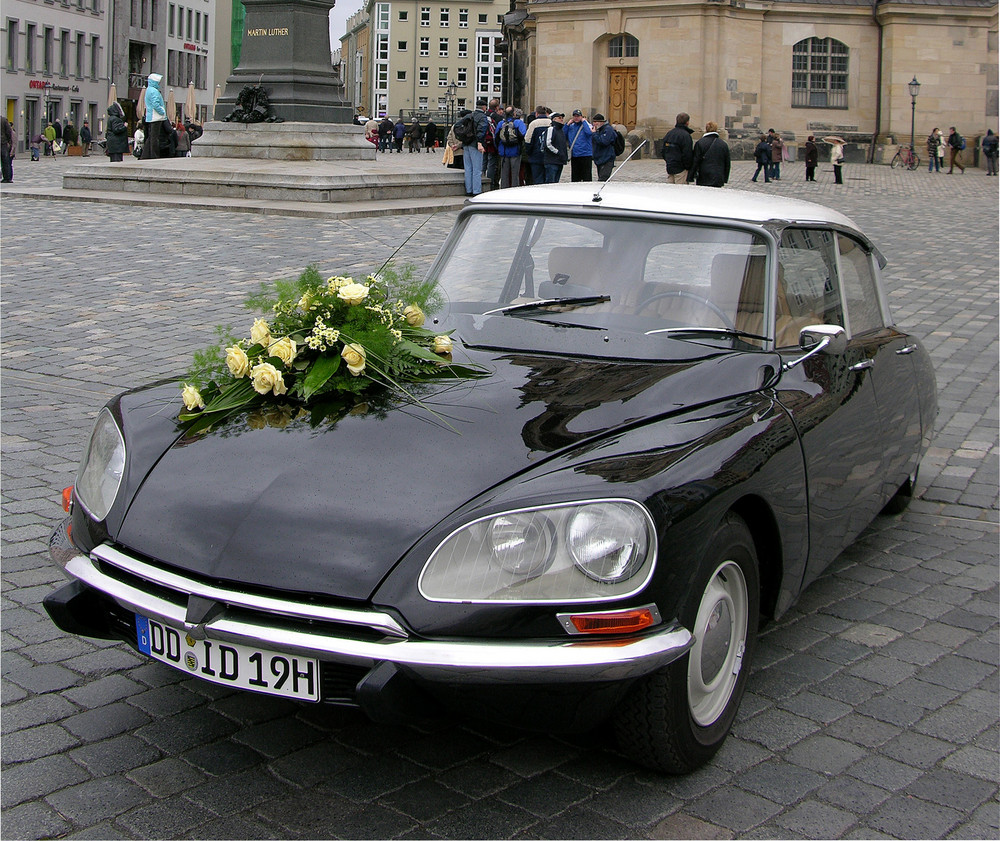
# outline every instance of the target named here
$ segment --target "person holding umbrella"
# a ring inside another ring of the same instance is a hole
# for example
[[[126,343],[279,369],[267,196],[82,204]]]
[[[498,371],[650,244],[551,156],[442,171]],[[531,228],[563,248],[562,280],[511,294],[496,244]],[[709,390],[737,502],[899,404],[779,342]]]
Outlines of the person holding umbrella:
[[[844,161],[844,146],[847,142],[838,136],[827,136],[823,138],[824,142],[831,144],[831,148],[830,159],[833,166],[835,179],[835,184],[843,184],[842,173],[842,169]]]

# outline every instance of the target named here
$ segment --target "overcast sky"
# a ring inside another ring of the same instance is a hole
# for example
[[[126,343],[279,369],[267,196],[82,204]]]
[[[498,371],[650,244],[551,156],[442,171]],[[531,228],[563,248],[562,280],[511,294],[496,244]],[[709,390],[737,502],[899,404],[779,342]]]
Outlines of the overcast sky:
[[[336,0],[334,7],[330,13],[330,26],[331,52],[340,48],[340,38],[346,33],[346,19],[363,7],[365,0]]]

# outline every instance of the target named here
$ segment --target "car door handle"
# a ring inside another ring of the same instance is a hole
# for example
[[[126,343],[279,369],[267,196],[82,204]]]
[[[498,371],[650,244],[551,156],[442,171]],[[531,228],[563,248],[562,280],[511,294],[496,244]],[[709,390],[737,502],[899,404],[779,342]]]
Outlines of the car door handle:
[[[908,345],[896,351],[896,355],[907,355],[913,353],[917,349],[917,345]]]
[[[855,371],[859,371],[870,368],[874,367],[874,360],[870,359],[867,359],[850,366],[850,370]]]

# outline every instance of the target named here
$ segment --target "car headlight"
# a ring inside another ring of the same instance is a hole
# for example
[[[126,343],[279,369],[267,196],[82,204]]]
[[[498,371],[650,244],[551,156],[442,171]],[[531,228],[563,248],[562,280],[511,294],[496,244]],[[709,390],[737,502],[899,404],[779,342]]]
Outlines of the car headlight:
[[[108,409],[103,409],[98,416],[85,454],[80,466],[75,484],[77,498],[88,514],[95,520],[105,519],[118,493],[125,467],[125,444],[117,425]]]
[[[462,602],[573,603],[619,599],[637,593],[647,585],[657,559],[654,523],[644,506],[632,500],[612,499],[519,509],[478,519],[454,531],[438,546],[425,565],[418,583],[420,593],[429,601]]]

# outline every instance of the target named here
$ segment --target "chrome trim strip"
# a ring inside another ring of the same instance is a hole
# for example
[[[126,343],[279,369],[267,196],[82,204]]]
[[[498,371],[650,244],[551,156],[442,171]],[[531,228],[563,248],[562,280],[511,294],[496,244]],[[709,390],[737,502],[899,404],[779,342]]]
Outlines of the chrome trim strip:
[[[377,642],[341,638],[324,633],[322,628],[306,631],[270,627],[247,621],[219,617],[204,624],[207,638],[370,667],[383,660],[397,664],[418,677],[461,684],[553,683],[621,680],[645,675],[681,657],[694,643],[689,630],[673,625],[632,640],[554,640],[514,642],[510,641],[387,639]],[[71,559],[66,572],[109,596],[127,608],[180,629],[184,627],[186,609],[105,575],[85,555]]]
[[[307,620],[317,620],[369,627],[394,637],[407,638],[407,631],[394,619],[385,613],[330,607],[250,594],[201,583],[153,566],[126,554],[107,544],[102,544],[93,550],[91,554],[102,561],[151,582],[179,592],[186,599],[190,594],[238,607]]]

